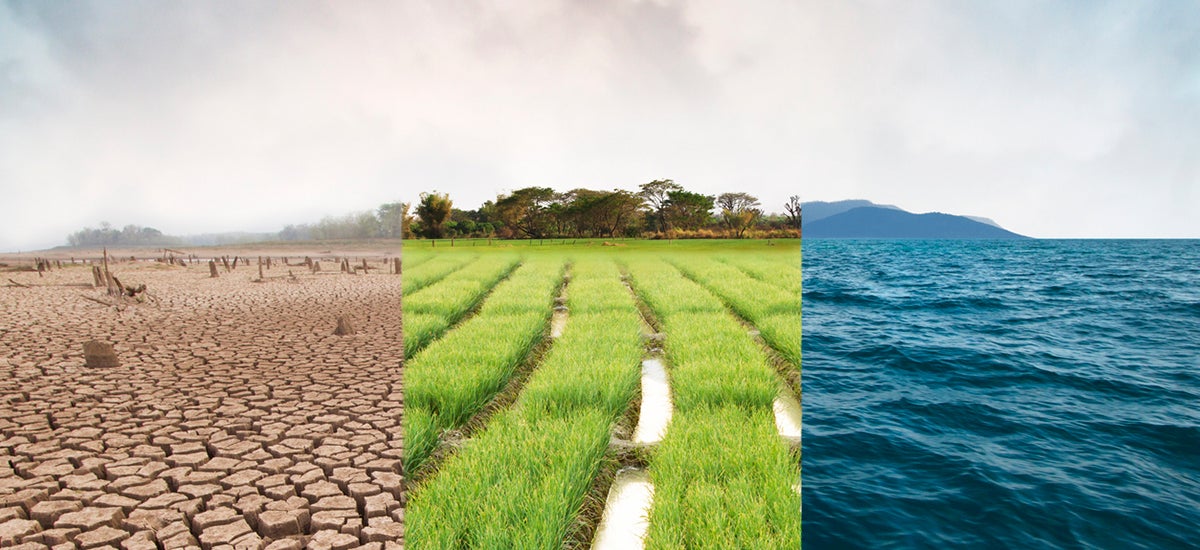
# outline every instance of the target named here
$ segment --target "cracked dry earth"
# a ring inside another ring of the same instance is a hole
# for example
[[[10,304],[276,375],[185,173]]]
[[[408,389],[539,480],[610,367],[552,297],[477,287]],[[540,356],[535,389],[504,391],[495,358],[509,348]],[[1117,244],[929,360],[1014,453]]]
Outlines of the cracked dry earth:
[[[158,302],[130,305],[121,311],[81,298],[81,294],[102,298],[102,291],[60,285],[91,280],[90,267],[64,268],[42,277],[20,272],[13,279],[34,288],[0,287],[0,547],[28,549],[201,549],[402,548],[403,518],[400,276],[299,273],[293,282],[278,267],[267,274],[283,277],[255,284],[247,267],[210,280],[206,264],[188,268],[123,264],[113,270],[128,284],[146,284]],[[86,368],[82,344],[91,339],[113,342],[122,365],[109,368]],[[348,315],[358,333],[348,336],[334,336],[337,316]]]

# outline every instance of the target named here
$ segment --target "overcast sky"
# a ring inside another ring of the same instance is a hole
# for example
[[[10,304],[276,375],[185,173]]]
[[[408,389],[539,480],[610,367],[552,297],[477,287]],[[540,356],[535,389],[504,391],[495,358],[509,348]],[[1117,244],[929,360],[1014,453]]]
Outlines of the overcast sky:
[[[234,230],[268,231],[416,197],[423,189],[449,192],[459,207],[472,208],[501,192],[526,186],[626,188],[664,177],[701,192],[750,191],[774,212],[794,193],[807,200],[870,199],[918,212],[937,211],[990,217],[1011,230],[1038,237],[1200,237],[1200,2],[801,2],[657,1],[485,2],[236,2],[10,2],[0,4],[0,251],[63,245],[68,232],[101,223],[150,225],[172,235]]]

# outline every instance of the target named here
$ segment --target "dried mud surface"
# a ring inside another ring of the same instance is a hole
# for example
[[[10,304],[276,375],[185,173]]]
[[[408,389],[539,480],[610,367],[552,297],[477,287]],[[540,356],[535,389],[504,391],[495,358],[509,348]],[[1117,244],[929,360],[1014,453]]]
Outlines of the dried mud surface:
[[[126,284],[146,284],[153,299],[116,308],[85,299],[84,295],[107,300],[102,291],[66,285],[91,282],[90,266],[67,266],[40,277],[28,272],[4,275],[33,288],[0,285],[0,548],[122,548],[126,549],[221,548],[400,548],[403,543],[401,340],[401,277],[382,272],[354,275],[338,273],[332,261],[323,274],[276,266],[257,284],[257,266],[246,266],[210,279],[207,265],[117,264],[112,271]],[[122,364],[107,368],[85,367],[83,343],[92,339],[112,342]],[[334,336],[338,316],[347,315],[357,332],[352,336]]]

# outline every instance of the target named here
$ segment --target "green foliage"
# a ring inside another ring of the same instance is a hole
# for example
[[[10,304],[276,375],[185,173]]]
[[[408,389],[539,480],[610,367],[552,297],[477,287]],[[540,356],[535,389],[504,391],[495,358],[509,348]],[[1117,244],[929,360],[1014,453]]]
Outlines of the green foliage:
[[[801,506],[799,492],[792,488],[799,483],[799,458],[777,434],[770,408],[747,409],[732,406],[680,410],[672,421],[670,431],[651,460],[650,473],[655,489],[646,542],[647,549],[695,548],[700,549],[746,548],[792,550],[801,548]]]
[[[724,193],[717,197],[716,204],[720,211],[722,223],[739,238],[743,236],[746,230],[759,218],[763,215],[758,199],[744,192]]]
[[[459,427],[482,408],[510,379],[519,363],[542,336],[551,310],[554,291],[562,277],[562,263],[527,262],[493,290],[476,315],[462,323],[457,329],[434,341],[405,364],[406,417],[413,407],[431,416],[430,427],[419,423],[410,431],[406,422],[406,470],[415,470],[428,456],[442,431]]]
[[[434,257],[414,267],[407,267],[407,260],[403,275],[402,291],[405,296],[410,295],[460,269],[475,257],[471,255],[446,255]]]
[[[571,262],[565,300],[569,312],[564,332],[547,350],[512,406],[500,411],[442,462],[439,469],[412,489],[406,515],[406,538],[414,548],[562,548],[604,459],[615,421],[636,395],[643,347],[641,314],[615,263],[626,266],[633,289],[660,321],[676,413],[664,439],[649,457],[649,472],[655,486],[647,548],[796,548],[800,545],[799,456],[776,432],[771,408],[782,382],[761,347],[731,312],[733,298],[760,291],[764,302],[747,308],[759,314],[762,334],[799,330],[798,271],[790,263],[796,250],[794,241],[768,247],[762,240],[695,241],[629,241],[626,247],[603,247],[591,240],[582,245],[504,246],[458,249],[430,248],[424,243],[406,244],[405,256],[422,266],[442,258],[488,258],[500,261],[522,255],[523,263],[487,295],[476,316],[429,344],[406,364],[405,466],[411,473],[435,450],[440,436],[473,416],[511,379],[512,371],[543,333],[565,262]],[[476,261],[413,294],[447,292],[447,300],[462,304],[475,289],[467,275],[482,270]],[[719,275],[736,291],[715,292],[706,281]],[[427,313],[410,313],[406,300],[405,323],[422,323]],[[415,303],[423,311],[441,311],[437,305]]]
[[[480,258],[451,273],[436,283],[411,292],[403,298],[405,356],[410,358],[431,341],[439,337],[452,325],[457,322],[485,296],[499,280],[512,271],[518,262],[517,256],[505,256]]]
[[[498,217],[506,225],[525,237],[534,238],[540,238],[545,237],[549,220],[548,209],[557,199],[557,194],[553,189],[546,187],[528,187],[514,191],[511,195],[499,197],[495,203],[495,207]]]
[[[452,203],[448,194],[440,194],[435,191],[422,193],[416,209],[416,215],[420,220],[425,232],[425,236],[429,238],[441,238],[444,233],[445,225],[451,215]]]
[[[686,230],[696,230],[709,224],[712,218],[711,212],[714,204],[715,197],[681,190],[669,193],[664,209],[665,218],[670,227]]]
[[[672,223],[666,214],[671,194],[683,192],[684,188],[670,179],[656,180],[639,186],[639,195],[646,201],[654,215],[651,219],[655,222],[651,230],[664,232],[670,229],[668,223]]]
[[[649,470],[655,489],[646,548],[798,548],[800,544],[800,498],[792,488],[799,480],[799,458],[776,433],[771,406],[782,385],[761,349],[715,296],[660,259],[629,262],[635,289],[659,318],[666,336],[665,348],[676,411],[663,442],[651,458]],[[671,262],[680,267],[711,261],[697,256],[668,255]],[[798,296],[792,308],[799,308]]]
[[[588,289],[585,297],[597,297],[613,307],[602,312],[570,314],[565,330],[530,379],[515,405],[497,416],[468,445],[448,459],[435,476],[413,491],[406,516],[408,542],[415,547],[526,548],[556,550],[561,547],[606,452],[613,422],[632,399],[637,388],[641,353],[640,317],[612,262],[580,261],[566,291],[576,305],[575,289],[580,284]],[[412,425],[412,433],[425,433],[427,422],[423,417]]]

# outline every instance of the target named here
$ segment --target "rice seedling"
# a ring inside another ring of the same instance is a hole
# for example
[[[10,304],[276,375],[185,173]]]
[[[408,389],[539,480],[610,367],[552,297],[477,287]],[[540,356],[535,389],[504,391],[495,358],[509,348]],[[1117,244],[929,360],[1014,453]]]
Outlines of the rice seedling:
[[[649,471],[656,488],[646,546],[650,548],[797,548],[800,544],[799,496],[791,489],[798,479],[799,458],[777,434],[771,405],[781,389],[780,382],[762,350],[729,311],[699,312],[688,309],[704,295],[713,295],[663,261],[634,262],[630,269],[638,293],[657,315],[666,334],[665,350],[671,366],[670,377],[677,411],[662,443],[650,459]]]
[[[793,550],[801,547],[800,494],[794,489],[799,480],[799,456],[777,435],[770,408],[750,410],[733,406],[715,407],[704,406],[679,413],[673,422],[669,433],[652,457],[649,472],[655,487],[654,502],[650,513],[646,547],[650,549],[685,548],[711,549],[744,548]]]
[[[798,368],[800,364],[800,333],[801,327],[800,296],[782,288],[753,278],[735,267],[710,260],[696,258],[687,262],[673,261],[679,270],[725,301],[732,310],[758,328],[764,340]]]
[[[406,419],[405,444],[405,466],[410,471],[415,470],[428,456],[442,431],[459,427],[484,406],[507,382],[525,356],[543,336],[550,313],[554,290],[562,279],[561,265],[530,262],[517,269],[507,281],[498,285],[476,315],[440,339],[433,342],[408,362],[405,371]],[[407,422],[414,412],[431,417],[429,429]],[[510,295],[524,296],[524,312],[510,307],[507,302]],[[488,307],[495,296],[507,303],[502,308]]]
[[[799,254],[789,253],[779,254],[768,257],[754,256],[744,254],[719,256],[714,259],[738,268],[755,279],[778,287],[789,292],[793,296],[801,296],[802,285]]]
[[[405,297],[403,305],[405,318],[404,329],[406,357],[411,357],[431,341],[439,337],[478,304],[497,283],[514,269],[518,262],[518,257],[508,255],[500,257],[487,257],[469,263],[461,269],[450,274],[441,280]]]
[[[770,249],[759,259],[746,252],[754,243],[650,243],[634,241],[627,250],[574,247],[520,249],[521,264],[488,291],[467,271],[441,274],[439,281],[405,297],[405,334],[437,331],[437,319],[472,306],[469,297],[481,292],[475,314],[441,337],[427,338],[405,367],[405,469],[411,473],[424,467],[409,495],[405,539],[413,548],[564,548],[589,531],[577,531],[589,489],[610,457],[613,426],[637,396],[644,346],[642,313],[648,313],[661,333],[675,413],[663,440],[645,455],[654,489],[647,548],[798,548],[800,544],[799,451],[778,434],[771,405],[784,388],[767,352],[742,323],[755,323],[765,341],[791,361],[799,361],[799,296],[787,254]],[[513,403],[479,415],[507,385],[546,333],[554,298],[563,280],[564,265],[570,265],[565,302],[567,317],[562,333],[544,350]],[[513,258],[513,250],[483,250],[474,252],[439,252],[436,256]],[[470,438],[439,448],[447,432],[465,427]],[[426,464],[435,452],[441,457],[435,466]],[[622,281],[619,261],[634,292]]]
[[[567,327],[534,372],[514,406],[495,417],[466,447],[448,459],[434,477],[415,490],[409,505],[408,541],[414,546],[434,548],[455,547],[561,549],[606,451],[612,425],[634,396],[638,382],[641,347],[641,320],[628,290],[619,281],[616,267],[580,262],[567,291],[572,310],[593,297],[610,306],[607,310],[570,315]],[[590,289],[581,297],[573,293],[577,285]]]
[[[410,268],[406,265],[403,275],[402,291],[406,296],[419,290],[439,280],[462,267],[475,257],[471,255],[459,255],[439,255],[422,262],[418,266]]]

